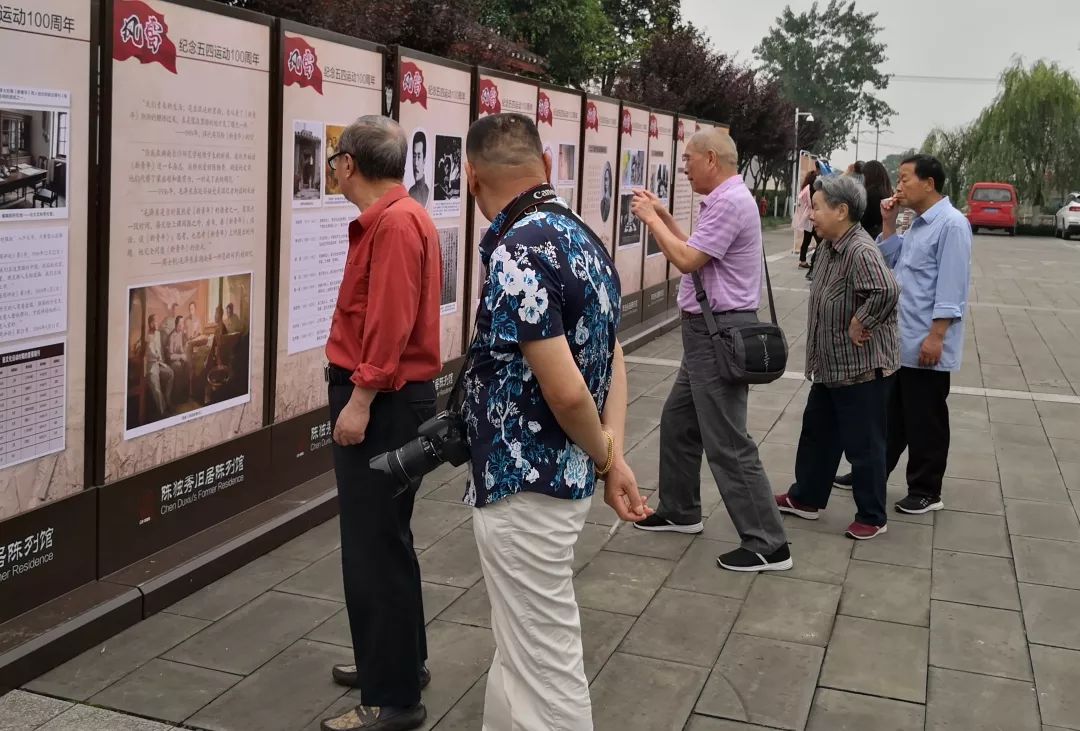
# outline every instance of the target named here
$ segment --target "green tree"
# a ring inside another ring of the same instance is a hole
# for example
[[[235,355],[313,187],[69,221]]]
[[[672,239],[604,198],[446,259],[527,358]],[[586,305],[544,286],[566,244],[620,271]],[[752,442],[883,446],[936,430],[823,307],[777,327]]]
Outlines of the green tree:
[[[680,0],[601,0],[601,5],[615,32],[614,42],[601,51],[602,63],[598,79],[601,92],[610,95],[624,70],[639,59],[655,34],[673,31],[681,22]]]
[[[1016,185],[1022,201],[1038,206],[1044,205],[1052,195],[1075,186],[1080,177],[1080,83],[1075,76],[1055,63],[1039,61],[1027,68],[1018,59],[1001,74],[999,95],[981,114],[970,130],[968,172],[973,183],[976,179],[1010,182]]]
[[[957,205],[963,200],[969,183],[972,149],[972,137],[970,128],[960,127],[949,130],[936,128],[929,133],[923,144],[921,152],[935,156],[942,164],[946,173],[945,192]]]
[[[912,148],[903,152],[890,154],[885,157],[881,161],[889,175],[891,180],[895,186],[899,173],[899,167],[902,160],[918,152],[916,149]]]
[[[780,83],[784,96],[803,111],[809,111],[824,124],[816,152],[826,155],[843,146],[857,119],[865,119],[869,126],[886,126],[894,110],[872,93],[887,89],[889,78],[877,68],[886,61],[886,45],[876,39],[882,28],[877,23],[877,12],[857,12],[855,1],[830,0],[824,8],[814,1],[809,11],[796,14],[787,6],[768,33],[754,50],[769,75]]]

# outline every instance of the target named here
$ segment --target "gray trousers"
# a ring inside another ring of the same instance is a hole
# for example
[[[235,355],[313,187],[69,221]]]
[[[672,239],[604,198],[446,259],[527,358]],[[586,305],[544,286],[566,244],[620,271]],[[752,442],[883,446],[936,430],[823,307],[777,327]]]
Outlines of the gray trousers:
[[[683,360],[674,385],[664,407],[661,423],[659,486],[660,499],[658,515],[677,523],[695,523],[701,520],[700,479],[701,458],[704,452],[726,508],[741,539],[742,548],[767,556],[786,543],[786,536],[770,483],[760,460],[757,447],[747,432],[748,386],[719,379],[715,353],[705,322],[701,317],[682,320]],[[747,313],[717,315],[718,326],[755,322],[757,316]]]

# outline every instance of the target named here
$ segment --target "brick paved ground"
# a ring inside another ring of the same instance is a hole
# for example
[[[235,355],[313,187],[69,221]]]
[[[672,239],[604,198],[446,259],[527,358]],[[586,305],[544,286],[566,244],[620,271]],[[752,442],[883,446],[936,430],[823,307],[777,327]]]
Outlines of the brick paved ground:
[[[598,499],[577,549],[577,587],[597,729],[691,729],[691,731],[985,729],[1012,731],[1080,728],[1080,404],[1080,247],[1051,240],[979,236],[964,369],[955,379],[951,403],[953,444],[944,494],[947,511],[927,516],[893,516],[887,536],[857,546],[840,534],[855,512],[849,493],[838,492],[817,524],[787,519],[796,569],[782,574],[753,577],[720,571],[714,557],[733,546],[734,533],[709,474],[703,469],[707,527],[700,537],[645,534],[624,526],[609,540],[613,515]],[[0,728],[66,731],[192,729],[294,731],[317,728],[317,719],[357,702],[330,682],[329,666],[348,660],[336,521],[328,522],[0,700]],[[432,730],[479,730],[487,666],[492,654],[487,602],[463,493],[463,473],[443,471],[426,483],[416,514],[434,678],[425,695]],[[656,489],[659,417],[681,349],[674,332],[632,354],[629,458],[644,489]],[[806,386],[795,376],[752,391],[750,423],[776,490],[790,484]],[[768,237],[782,322],[793,346],[791,370],[802,367],[806,285],[786,251],[791,237],[785,231]],[[890,498],[902,495],[902,470],[891,481]]]

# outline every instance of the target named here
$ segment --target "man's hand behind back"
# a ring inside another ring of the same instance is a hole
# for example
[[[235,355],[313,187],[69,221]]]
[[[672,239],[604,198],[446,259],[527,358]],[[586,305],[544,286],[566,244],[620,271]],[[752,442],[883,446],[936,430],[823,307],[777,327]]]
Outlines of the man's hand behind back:
[[[616,513],[620,520],[631,522],[639,522],[655,512],[652,508],[646,505],[639,492],[635,476],[623,457],[619,455],[605,478],[605,501]]]

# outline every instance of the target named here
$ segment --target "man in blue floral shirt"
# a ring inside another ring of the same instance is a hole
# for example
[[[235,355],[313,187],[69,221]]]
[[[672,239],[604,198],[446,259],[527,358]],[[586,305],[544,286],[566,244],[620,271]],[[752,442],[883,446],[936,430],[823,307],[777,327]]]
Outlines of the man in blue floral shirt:
[[[479,306],[471,366],[466,375],[464,412],[473,462],[465,502],[475,507],[473,525],[492,609],[492,626],[497,648],[488,677],[484,728],[493,731],[591,731],[591,707],[582,658],[580,620],[572,583],[573,548],[584,525],[598,475],[606,478],[605,499],[622,519],[636,521],[649,515],[622,454],[627,388],[622,352],[616,336],[620,310],[620,285],[611,258],[591,231],[555,196],[549,185],[551,166],[533,121],[519,114],[499,114],[474,122],[467,141],[469,187],[491,227],[480,244],[480,258],[488,273]]]

